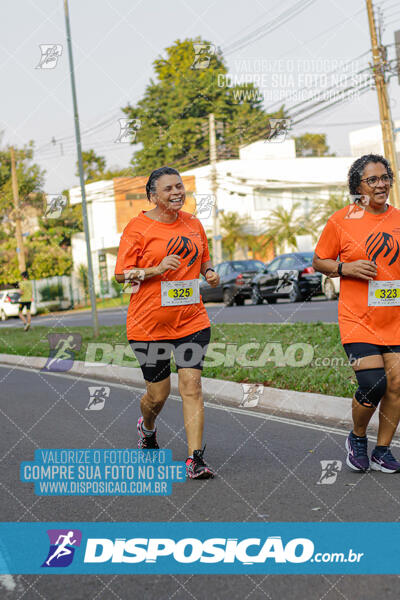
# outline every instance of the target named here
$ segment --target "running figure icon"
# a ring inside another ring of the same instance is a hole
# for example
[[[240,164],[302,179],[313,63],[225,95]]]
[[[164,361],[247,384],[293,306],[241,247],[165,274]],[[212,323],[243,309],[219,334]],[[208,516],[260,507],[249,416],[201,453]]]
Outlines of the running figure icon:
[[[49,566],[51,561],[56,558],[57,559],[67,555],[72,554],[72,550],[66,546],[70,545],[74,545],[77,541],[77,540],[72,539],[74,534],[73,531],[69,531],[67,535],[60,535],[55,543],[57,546],[57,548],[53,554],[48,559],[45,564]],[[61,543],[60,540],[64,540]]]

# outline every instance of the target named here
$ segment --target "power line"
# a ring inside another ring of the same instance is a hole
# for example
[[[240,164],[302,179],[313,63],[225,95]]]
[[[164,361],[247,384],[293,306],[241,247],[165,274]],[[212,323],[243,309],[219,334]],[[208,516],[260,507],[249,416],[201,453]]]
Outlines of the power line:
[[[251,43],[260,39],[269,33],[274,31],[293,18],[314,4],[316,0],[300,0],[284,11],[277,17],[257,28],[242,38],[223,49],[223,52],[225,56],[243,48]]]

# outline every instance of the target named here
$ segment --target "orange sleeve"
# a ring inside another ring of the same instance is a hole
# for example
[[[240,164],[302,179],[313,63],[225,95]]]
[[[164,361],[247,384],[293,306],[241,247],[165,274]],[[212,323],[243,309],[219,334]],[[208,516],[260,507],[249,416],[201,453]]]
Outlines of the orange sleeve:
[[[202,240],[203,248],[203,253],[201,261],[202,264],[210,260],[210,256],[209,252],[208,243],[207,237],[203,226],[201,223],[199,223],[200,227],[200,231]]]
[[[137,233],[129,234],[124,231],[121,237],[117,258],[115,269],[115,274],[122,274],[125,270],[133,268],[137,265],[138,257],[140,256],[142,248],[142,236]]]
[[[321,259],[331,259],[336,260],[340,253],[340,241],[337,229],[336,223],[331,219],[329,219],[322,232],[316,247],[315,250],[315,254]]]

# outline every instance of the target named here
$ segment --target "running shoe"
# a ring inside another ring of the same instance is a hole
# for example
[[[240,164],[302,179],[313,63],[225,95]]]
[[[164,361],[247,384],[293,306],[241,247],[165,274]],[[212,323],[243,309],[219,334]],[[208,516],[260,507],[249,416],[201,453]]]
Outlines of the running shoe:
[[[396,460],[391,451],[389,446],[383,450],[375,448],[372,453],[371,458],[371,469],[378,471],[381,471],[385,473],[393,473],[400,472],[400,462]]]
[[[24,331],[28,331],[30,327],[30,323],[26,323],[24,327]]]
[[[139,437],[138,444],[138,449],[159,449],[159,446],[157,442],[156,434],[156,430],[150,435],[146,435],[143,430],[143,421],[144,421],[143,417],[139,417],[137,424],[137,429]]]
[[[347,452],[346,463],[352,470],[357,471],[365,472],[369,470],[368,443],[367,437],[361,438],[354,435],[353,432],[350,432],[345,445]]]
[[[186,469],[188,478],[195,479],[201,479],[212,478],[214,477],[214,473],[211,468],[207,466],[203,459],[204,449],[205,451],[205,447],[201,450],[195,450],[193,453],[193,457],[188,457],[186,460]]]

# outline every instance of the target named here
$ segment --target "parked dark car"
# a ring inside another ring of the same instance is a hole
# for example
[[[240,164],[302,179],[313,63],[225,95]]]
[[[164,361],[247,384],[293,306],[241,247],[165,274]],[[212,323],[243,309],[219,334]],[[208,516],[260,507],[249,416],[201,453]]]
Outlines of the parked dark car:
[[[321,274],[316,272],[312,266],[313,252],[299,252],[297,253],[290,253],[281,255],[272,260],[266,267],[264,272],[257,274],[254,278],[251,285],[252,289],[251,299],[253,304],[262,304],[265,299],[269,303],[276,303],[278,298],[288,298],[290,302],[297,302],[303,300],[310,301],[314,295],[322,294],[321,285]]]
[[[202,296],[203,302],[223,302],[227,306],[231,306],[235,303],[238,305],[243,305],[246,298],[249,299],[252,292],[251,283],[255,275],[264,271],[266,267],[265,263],[258,260],[240,260],[226,261],[213,267],[220,277],[220,284],[215,287],[209,286],[204,279],[200,283],[200,292]]]

